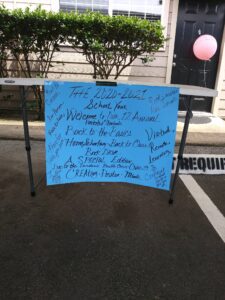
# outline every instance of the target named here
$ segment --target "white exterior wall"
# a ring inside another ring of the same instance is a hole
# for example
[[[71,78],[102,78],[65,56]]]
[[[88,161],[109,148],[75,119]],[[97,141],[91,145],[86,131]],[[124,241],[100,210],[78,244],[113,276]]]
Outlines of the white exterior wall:
[[[41,5],[43,9],[56,11],[58,6],[56,0],[0,0],[0,5],[3,4],[6,8],[11,9],[21,8],[23,9],[27,7],[34,9],[39,5]]]
[[[171,29],[173,29],[172,20],[172,14],[174,6],[174,0],[169,0],[171,1],[166,1],[167,3],[164,14],[163,19],[164,17],[164,27],[166,27],[164,32],[168,40],[165,44],[164,48],[159,51],[155,53],[155,57],[154,61],[147,64],[143,65],[140,59],[137,59],[133,64],[130,71],[129,75],[129,80],[136,81],[155,83],[168,83],[167,79],[168,67],[168,60],[171,47],[173,43],[173,39],[171,37]]]
[[[220,92],[219,90],[219,95],[220,99],[219,97],[220,103],[219,101],[218,116],[219,116],[225,119],[225,75],[224,78],[222,82],[222,86]]]
[[[214,99],[212,110],[213,113],[225,119],[225,26],[224,28],[223,38],[222,40],[220,52],[220,57],[218,67],[217,77],[216,81],[215,88],[218,92],[218,96]]]

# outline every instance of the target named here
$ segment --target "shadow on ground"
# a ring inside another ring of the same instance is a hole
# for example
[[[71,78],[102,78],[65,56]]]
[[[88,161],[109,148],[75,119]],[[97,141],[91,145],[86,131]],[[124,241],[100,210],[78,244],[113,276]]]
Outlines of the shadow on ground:
[[[202,117],[197,116],[193,116],[190,121],[191,124],[207,124],[212,122],[212,118],[205,116],[200,116]],[[179,122],[184,123],[185,123],[185,117],[179,117],[178,120]]]

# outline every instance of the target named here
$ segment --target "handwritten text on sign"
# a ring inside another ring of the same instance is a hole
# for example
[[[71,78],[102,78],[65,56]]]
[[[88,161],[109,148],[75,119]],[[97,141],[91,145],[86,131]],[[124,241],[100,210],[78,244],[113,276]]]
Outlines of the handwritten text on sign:
[[[157,87],[138,85],[119,84],[115,86],[98,86],[94,83],[55,82],[47,81],[45,85],[45,97],[46,109],[45,113],[46,125],[46,149],[47,185],[90,181],[101,182],[128,182],[168,190],[169,188],[173,156],[178,108],[179,89],[170,87]]]

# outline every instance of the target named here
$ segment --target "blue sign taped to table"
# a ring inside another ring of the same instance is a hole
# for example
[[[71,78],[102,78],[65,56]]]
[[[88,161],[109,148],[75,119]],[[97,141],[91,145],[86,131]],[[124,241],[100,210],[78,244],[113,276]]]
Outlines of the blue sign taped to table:
[[[47,181],[48,185],[78,182],[125,182],[169,190],[175,140],[179,95],[179,89],[172,87],[120,84],[116,86],[99,86],[94,83],[80,82],[67,82],[45,81],[45,90],[46,154]]]

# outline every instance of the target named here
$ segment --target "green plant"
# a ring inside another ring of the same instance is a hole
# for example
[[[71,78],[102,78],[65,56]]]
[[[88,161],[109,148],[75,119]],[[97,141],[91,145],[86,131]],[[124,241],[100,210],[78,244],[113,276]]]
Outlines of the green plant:
[[[23,11],[22,9],[18,9],[10,11],[3,8],[0,9],[1,24],[4,20],[4,25],[2,29],[5,37],[5,44],[11,51],[13,55],[18,62],[22,71],[26,77],[32,77],[36,75],[36,69],[34,73],[32,66],[32,61],[35,61],[39,67],[38,75],[41,77],[46,78],[51,64],[54,53],[59,49],[59,44],[64,41],[63,37],[61,33],[64,25],[60,13],[47,12],[39,7],[32,11],[28,8]]]
[[[163,28],[159,22],[152,22],[134,17],[117,16],[113,17],[103,15],[97,12],[87,12],[83,14],[59,12],[60,13],[47,12],[39,7],[32,11],[28,8],[24,10],[18,9],[10,11],[3,7],[0,7],[0,74],[3,77],[7,75],[6,61],[10,52],[18,63],[20,69],[25,77],[38,77],[46,78],[52,65],[52,61],[54,53],[59,50],[59,45],[63,43],[67,42],[77,51],[85,55],[86,59],[93,67],[93,78],[107,79],[113,75],[115,80],[120,76],[124,69],[131,65],[135,59],[141,56],[142,62],[145,63],[152,60],[154,54],[163,44],[165,40],[163,36]],[[43,101],[41,94],[40,87],[33,90],[38,101],[39,113],[39,118],[41,113]]]
[[[0,24],[0,77],[7,77],[8,75],[7,64],[7,60],[9,57],[9,50],[7,50],[7,43],[8,39],[7,32],[7,26],[8,22],[7,21],[7,15],[9,12],[8,10],[3,7],[0,6],[0,17],[1,15]]]
[[[75,50],[85,55],[86,59],[94,68],[94,78],[108,79],[110,75],[114,75],[114,79],[117,79],[124,69],[131,65],[134,60],[141,55],[144,55],[141,62],[145,63],[153,59],[153,54],[161,47],[162,47],[165,40],[163,36],[163,29],[160,22],[151,22],[136,17],[114,16],[114,17],[103,15],[97,12],[88,12],[84,14],[76,14],[72,13],[65,19],[67,31],[67,37],[69,42]]]
[[[10,11],[4,8],[0,8],[0,23],[4,23],[0,30],[5,41],[0,46],[10,49],[11,53],[18,63],[19,66],[25,77],[31,78],[32,77],[39,77],[46,78],[48,75],[49,69],[52,65],[52,59],[55,51],[59,50],[59,44],[64,41],[62,34],[64,24],[60,13],[47,12],[39,7],[32,11],[28,8],[24,10],[18,9]],[[39,118],[41,113],[43,100],[39,87],[33,90],[38,101],[39,113]]]

